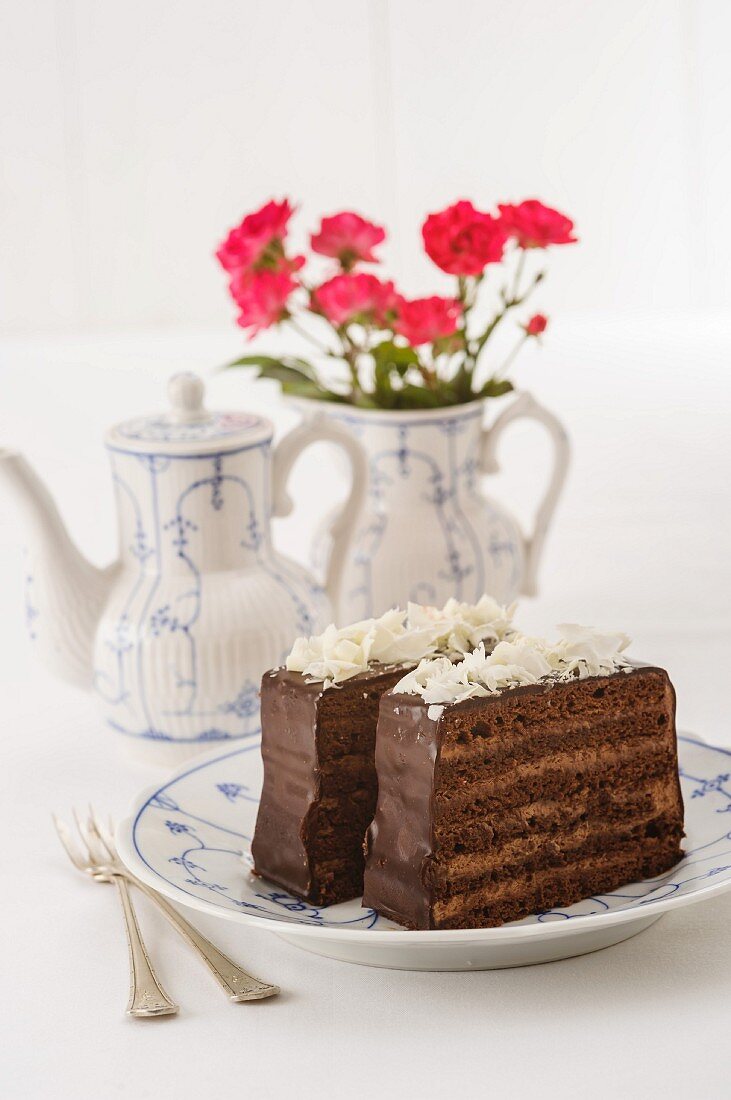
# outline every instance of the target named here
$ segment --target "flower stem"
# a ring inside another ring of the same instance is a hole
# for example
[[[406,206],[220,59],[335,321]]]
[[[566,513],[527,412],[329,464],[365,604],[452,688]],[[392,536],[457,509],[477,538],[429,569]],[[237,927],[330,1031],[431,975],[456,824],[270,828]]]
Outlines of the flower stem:
[[[343,345],[343,356],[349,368],[354,399],[363,392],[360,382],[358,367],[358,358],[359,350],[352,340],[344,325],[343,327],[336,329]]]
[[[517,356],[523,345],[529,338],[528,333],[524,332],[513,349],[504,361],[502,365],[496,370],[492,376],[494,380],[501,380],[507,372],[510,367]]]
[[[511,309],[523,304],[545,276],[545,272],[538,272],[521,296],[504,296],[504,305],[502,310],[498,312],[476,343],[475,360],[479,356],[486,343],[498,325]],[[514,281],[517,285],[518,279]]]
[[[515,271],[511,300],[516,301],[519,297],[519,287],[525,264],[526,250],[521,248]]]
[[[329,356],[333,356],[334,354],[330,347],[323,343],[310,333],[290,316],[288,319],[291,328],[321,352]]]
[[[454,384],[461,395],[465,400],[469,398],[472,392],[472,381],[476,360],[468,334],[468,325],[469,315],[477,300],[478,290],[484,275],[479,275],[474,278],[472,285],[466,276],[458,276],[458,292],[457,296],[462,308],[462,319],[458,331],[462,339],[464,349],[462,361],[453,379]]]

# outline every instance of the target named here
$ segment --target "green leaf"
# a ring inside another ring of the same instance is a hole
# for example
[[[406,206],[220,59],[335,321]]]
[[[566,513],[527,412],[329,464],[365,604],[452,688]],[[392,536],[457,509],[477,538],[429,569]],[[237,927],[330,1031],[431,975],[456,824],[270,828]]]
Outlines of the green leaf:
[[[441,401],[437,391],[413,384],[407,384],[398,393],[398,408],[404,409],[413,408],[434,408],[439,407],[445,403]]]
[[[391,374],[393,369],[390,364],[376,363],[374,377],[374,385],[373,398],[378,407],[385,408],[394,408],[396,404],[396,392],[393,387]]]
[[[221,370],[230,369],[238,367],[255,366],[262,366],[276,364],[282,360],[261,354],[255,354],[241,357],[222,366]]]
[[[313,378],[297,368],[288,365],[283,362],[276,362],[266,366],[261,366],[258,373],[258,377],[272,379],[276,380],[283,384],[288,383],[307,382],[314,385],[318,385]]]
[[[374,386],[373,399],[377,407],[391,409],[399,406],[401,389],[394,387],[394,378],[402,379],[410,368],[419,364],[419,358],[412,347],[398,345],[392,340],[385,340],[370,350],[374,361]]]
[[[314,398],[319,399],[321,395],[320,387],[315,383],[308,379],[302,377],[298,379],[281,380],[281,384],[282,392],[289,395]]]
[[[316,373],[312,365],[298,357],[290,356],[284,356],[277,358],[260,354],[255,354],[242,357],[225,365],[222,369],[251,366],[260,368],[260,377],[279,378],[278,371],[294,371],[316,382]]]
[[[301,369],[303,373],[316,380],[317,377],[315,368],[308,362],[298,357],[288,355],[281,358],[283,363]]]
[[[289,395],[325,401],[344,403],[348,401],[348,397],[331,390],[319,382],[314,367],[306,361],[294,356],[283,356],[279,358],[256,354],[243,357],[227,365],[226,369],[234,367],[258,367],[257,377],[272,379],[279,382],[283,392]]]
[[[435,357],[442,354],[453,355],[463,350],[465,346],[464,336],[459,331],[449,336],[442,337],[433,342],[432,347],[432,352]]]
[[[475,396],[480,397],[498,397],[510,392],[514,389],[513,384],[508,380],[501,380],[494,378],[490,378],[482,387]]]
[[[371,349],[377,372],[379,368],[383,371],[394,369],[402,378],[410,366],[418,365],[419,360],[416,352],[411,346],[399,346],[392,340],[386,340]]]
[[[303,378],[299,380],[281,381],[282,393],[292,396],[337,403],[347,402],[347,398],[342,395],[321,386],[316,382]]]
[[[464,360],[449,384],[454,394],[454,403],[461,403],[469,401],[475,398],[472,387],[473,370]]]
[[[392,407],[380,404],[376,399],[376,393],[369,393],[361,392],[351,399],[347,399],[349,403],[353,404],[355,407],[371,409],[375,408]]]

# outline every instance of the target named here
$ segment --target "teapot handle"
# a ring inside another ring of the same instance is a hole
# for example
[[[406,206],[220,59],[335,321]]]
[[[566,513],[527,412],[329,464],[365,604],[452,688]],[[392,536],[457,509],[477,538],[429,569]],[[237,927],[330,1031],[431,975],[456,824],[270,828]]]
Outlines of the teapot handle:
[[[294,505],[287,491],[287,485],[292,467],[299,456],[312,443],[323,441],[335,443],[345,451],[351,466],[351,491],[343,506],[337,513],[331,525],[332,546],[324,587],[331,602],[334,618],[338,621],[343,570],[356,523],[365,501],[368,484],[368,462],[363,448],[351,434],[324,415],[319,414],[289,432],[274,449],[272,471],[272,516],[281,517],[290,514]]]
[[[546,491],[538,508],[532,533],[525,540],[525,573],[521,590],[524,595],[533,596],[537,594],[537,573],[547,532],[564,485],[568,470],[570,457],[570,446],[566,431],[557,417],[538,402],[531,394],[524,392],[520,397],[501,413],[490,427],[483,428],[480,462],[482,471],[486,473],[498,472],[499,466],[496,455],[498,442],[503,431],[512,421],[523,418],[533,419],[544,425],[552,440],[554,452],[553,470]]]

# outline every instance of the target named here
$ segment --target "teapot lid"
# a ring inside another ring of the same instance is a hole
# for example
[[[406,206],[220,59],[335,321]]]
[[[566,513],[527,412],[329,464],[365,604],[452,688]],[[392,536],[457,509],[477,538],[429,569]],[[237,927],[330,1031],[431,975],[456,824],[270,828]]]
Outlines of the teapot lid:
[[[191,372],[182,372],[172,376],[168,383],[169,410],[165,413],[134,418],[120,423],[110,429],[106,437],[106,445],[113,450],[139,453],[183,456],[234,451],[269,440],[273,434],[273,425],[269,420],[250,413],[238,411],[231,412],[209,411],[204,406],[205,388],[202,378]]]

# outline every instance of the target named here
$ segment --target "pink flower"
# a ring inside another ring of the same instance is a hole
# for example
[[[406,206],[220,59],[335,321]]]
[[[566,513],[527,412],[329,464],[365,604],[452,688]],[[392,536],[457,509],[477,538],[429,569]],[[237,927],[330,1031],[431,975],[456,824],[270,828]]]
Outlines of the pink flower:
[[[286,235],[288,222],[294,211],[287,198],[281,202],[271,200],[256,212],[246,215],[240,225],[231,230],[215,254],[223,268],[230,273],[257,266],[261,262],[273,268],[292,265],[295,270],[304,262],[301,257],[289,262],[284,257],[282,242]]]
[[[287,315],[287,302],[290,295],[296,288],[298,284],[287,271],[272,271],[267,269],[258,271],[240,271],[234,274],[230,284],[230,291],[240,310],[237,322],[242,328],[250,329],[252,336],[284,319]]]
[[[534,199],[529,199],[516,205],[508,204],[499,204],[501,222],[508,236],[513,237],[521,248],[544,248],[551,245],[575,243],[577,238],[572,235],[574,224],[568,217]]]
[[[398,316],[394,326],[396,332],[405,337],[412,346],[430,343],[442,338],[453,335],[457,329],[461,313],[461,307],[459,301],[455,299],[434,296],[409,301],[403,300],[399,303]]]
[[[400,300],[392,282],[382,282],[374,275],[362,273],[354,274],[343,273],[335,276],[323,284],[312,293],[312,305],[316,312],[320,312],[337,328],[355,321],[368,324],[385,325],[396,311]]]
[[[524,330],[527,336],[537,337],[545,331],[548,325],[548,319],[544,314],[537,313],[531,317],[524,327]]]
[[[449,274],[465,276],[481,274],[488,263],[499,262],[502,258],[507,234],[500,220],[489,214],[479,212],[469,201],[463,200],[442,211],[428,216],[422,228],[422,234],[426,252],[436,265]]]
[[[358,262],[377,262],[377,258],[372,253],[373,247],[381,243],[385,238],[385,229],[352,212],[343,212],[332,216],[323,218],[319,232],[311,236],[311,246],[314,252],[338,259],[344,270],[348,271]]]

